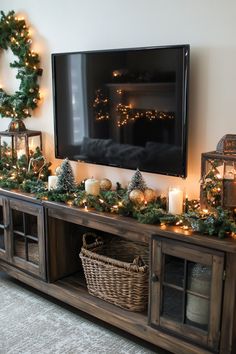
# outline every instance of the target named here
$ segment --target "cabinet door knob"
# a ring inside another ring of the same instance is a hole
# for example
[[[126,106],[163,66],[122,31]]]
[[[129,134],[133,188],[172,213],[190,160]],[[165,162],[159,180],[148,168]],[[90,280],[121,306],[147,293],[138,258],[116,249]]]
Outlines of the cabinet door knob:
[[[151,278],[153,282],[158,282],[159,280],[159,278],[157,274],[153,273],[152,276],[152,278]]]

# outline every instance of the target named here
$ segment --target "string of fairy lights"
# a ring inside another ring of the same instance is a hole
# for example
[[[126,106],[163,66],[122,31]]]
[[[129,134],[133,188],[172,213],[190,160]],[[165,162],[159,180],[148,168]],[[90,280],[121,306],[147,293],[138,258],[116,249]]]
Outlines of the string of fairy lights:
[[[131,104],[126,105],[122,103],[118,103],[115,109],[117,113],[118,118],[116,123],[119,128],[137,120],[145,118],[150,121],[157,120],[171,120],[175,119],[175,112],[167,112],[149,109],[148,110],[142,109],[133,108]],[[95,116],[96,121],[100,121],[109,120],[111,117],[109,113],[109,99],[105,96],[100,88],[96,93],[93,105]],[[119,89],[115,92],[120,96],[125,92]]]
[[[116,108],[116,112],[119,114],[119,118],[117,122],[117,126],[120,127],[126,125],[130,122],[132,122],[142,118],[146,118],[150,121],[155,120],[172,120],[175,118],[175,114],[173,112],[169,112],[167,113],[162,111],[154,110],[146,110],[136,109],[132,108],[132,105],[124,105],[120,103],[119,103]]]

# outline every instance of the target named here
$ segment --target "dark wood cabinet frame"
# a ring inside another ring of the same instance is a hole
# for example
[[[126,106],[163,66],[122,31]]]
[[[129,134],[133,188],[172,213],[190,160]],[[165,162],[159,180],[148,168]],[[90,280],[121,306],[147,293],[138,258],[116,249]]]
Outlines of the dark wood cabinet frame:
[[[38,232],[40,236],[40,257],[42,264],[42,272],[35,273],[28,265],[19,264],[11,258],[11,251],[7,248],[11,246],[7,229],[5,231],[6,251],[0,251],[0,268],[11,276],[35,288],[95,317],[175,354],[208,354],[212,353],[227,354],[236,354],[236,348],[236,240],[229,238],[224,240],[192,233],[175,227],[143,225],[134,220],[116,215],[80,209],[63,204],[36,200],[33,196],[11,191],[0,190],[0,204],[7,220],[10,212],[9,206],[37,215],[38,224]],[[82,241],[82,234],[88,230],[92,230],[101,234],[123,237],[132,241],[140,241],[147,244],[150,248],[150,280],[149,307],[147,311],[143,313],[129,312],[90,295],[85,286],[82,267],[78,256]],[[212,266],[211,316],[208,336],[202,333],[166,320],[160,313],[161,288],[160,283],[162,275],[162,254],[168,254],[204,263]]]

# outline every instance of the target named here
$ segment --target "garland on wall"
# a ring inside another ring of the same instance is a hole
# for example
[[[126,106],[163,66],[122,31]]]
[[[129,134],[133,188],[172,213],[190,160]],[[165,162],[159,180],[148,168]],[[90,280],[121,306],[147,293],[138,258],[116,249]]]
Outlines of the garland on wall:
[[[38,77],[42,75],[42,70],[39,66],[39,57],[37,53],[33,52],[30,48],[32,41],[30,37],[29,30],[23,18],[19,18],[15,16],[15,11],[10,11],[7,15],[1,10],[0,25],[0,49],[7,50],[9,47],[13,53],[17,58],[13,63],[10,63],[10,67],[18,69],[16,78],[20,80],[19,90],[16,91],[13,95],[9,95],[3,88],[0,88],[0,115],[3,117],[8,117],[14,119],[23,119],[31,116],[30,111],[36,108],[39,100],[40,100],[40,95],[38,81]]]

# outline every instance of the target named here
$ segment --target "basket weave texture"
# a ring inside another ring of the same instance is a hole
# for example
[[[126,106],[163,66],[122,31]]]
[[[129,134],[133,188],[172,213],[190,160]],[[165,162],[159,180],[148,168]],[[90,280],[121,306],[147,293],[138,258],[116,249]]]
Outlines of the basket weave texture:
[[[83,235],[83,247],[81,248],[80,257],[82,261],[84,272],[89,293],[104,300],[127,310],[140,312],[146,309],[148,301],[148,265],[143,261],[148,259],[148,249],[145,245],[114,238],[107,242],[104,242],[93,234],[88,233]],[[86,239],[91,236],[96,238],[95,242],[88,245]]]

